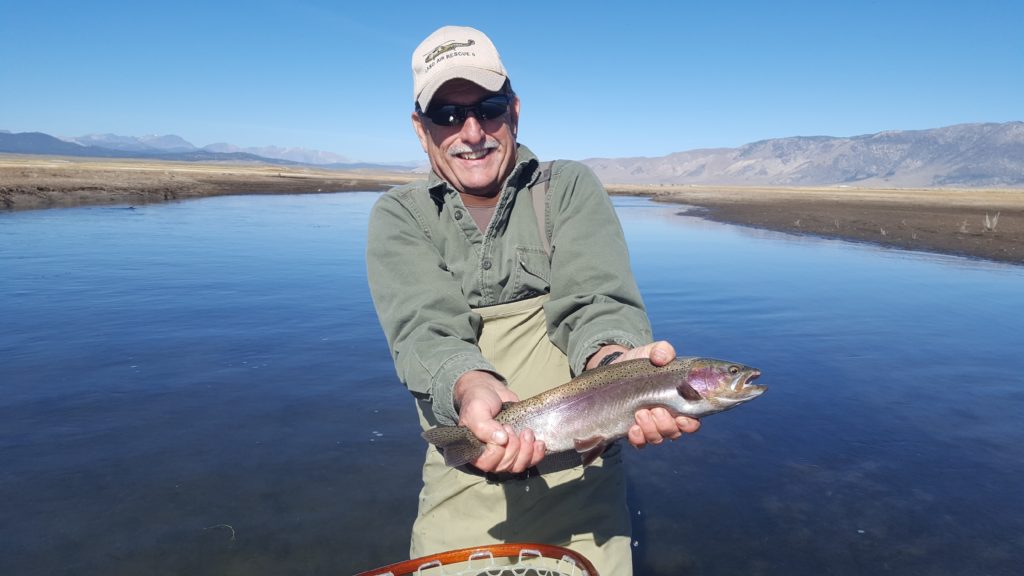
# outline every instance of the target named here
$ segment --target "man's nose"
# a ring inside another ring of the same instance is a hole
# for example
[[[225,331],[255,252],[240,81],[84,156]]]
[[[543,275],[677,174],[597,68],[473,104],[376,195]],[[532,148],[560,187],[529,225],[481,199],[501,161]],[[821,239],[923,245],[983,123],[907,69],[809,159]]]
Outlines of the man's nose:
[[[460,137],[463,141],[470,142],[476,142],[484,139],[486,135],[479,120],[478,120],[474,112],[467,112],[466,118],[460,131]]]

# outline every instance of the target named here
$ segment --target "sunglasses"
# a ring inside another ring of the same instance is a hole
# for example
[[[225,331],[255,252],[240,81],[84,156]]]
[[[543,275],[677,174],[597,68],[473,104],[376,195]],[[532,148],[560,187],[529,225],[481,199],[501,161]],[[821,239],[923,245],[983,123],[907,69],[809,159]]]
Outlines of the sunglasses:
[[[429,118],[432,123],[441,126],[459,126],[464,123],[470,112],[480,121],[484,121],[499,118],[507,112],[510,104],[510,96],[503,94],[497,94],[486,98],[474,104],[469,105],[447,104],[431,107],[425,112],[419,110],[417,104],[417,110],[420,115]]]

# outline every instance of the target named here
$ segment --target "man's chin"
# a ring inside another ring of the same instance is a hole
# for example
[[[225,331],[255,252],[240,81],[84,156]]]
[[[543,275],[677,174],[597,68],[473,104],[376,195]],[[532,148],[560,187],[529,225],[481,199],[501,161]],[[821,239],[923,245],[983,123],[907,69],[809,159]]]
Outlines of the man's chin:
[[[455,176],[463,191],[470,194],[480,196],[493,196],[499,190],[500,186],[497,170],[493,169],[489,170],[456,171]]]

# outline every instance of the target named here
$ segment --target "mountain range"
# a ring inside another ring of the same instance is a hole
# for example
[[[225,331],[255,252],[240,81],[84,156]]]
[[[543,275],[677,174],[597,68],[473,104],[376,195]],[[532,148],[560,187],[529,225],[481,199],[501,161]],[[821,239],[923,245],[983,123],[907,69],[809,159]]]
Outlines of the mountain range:
[[[1024,187],[1024,122],[963,124],[927,130],[891,131],[852,137],[811,136],[764,140],[733,148],[691,150],[654,158],[589,159],[585,161],[605,184],[631,184],[813,186],[847,185],[865,187]]]
[[[764,140],[733,148],[700,149],[674,153],[663,157],[595,158],[583,160],[605,184],[678,185],[817,186],[902,187],[1024,187],[1024,122],[962,124],[926,130],[888,131],[851,137],[801,136]],[[100,133],[62,140],[43,133],[11,133],[0,129],[0,152],[34,154],[128,158],[135,157],[185,161],[217,161],[314,165],[324,168],[400,171],[424,171],[423,165],[402,164],[390,165],[351,162],[337,154],[315,150],[276,147],[244,148],[221,142],[200,148],[175,135],[134,137]]]
[[[350,159],[334,153],[303,148],[287,148],[275,146],[257,147],[241,147],[226,143],[216,143],[198,147],[176,135],[149,135],[140,137],[124,136],[112,134],[91,134],[83,136],[68,138],[66,140],[77,144],[131,152],[192,153],[199,151],[228,154],[250,154],[268,159],[281,160],[305,164],[324,165],[336,164],[347,165],[354,164]]]
[[[415,164],[382,164],[353,162],[342,156],[328,152],[299,148],[286,148],[273,146],[244,148],[225,143],[217,143],[202,147],[198,147],[176,135],[123,136],[112,134],[91,134],[77,137],[61,138],[38,132],[13,133],[0,129],[0,152],[30,154],[117,158],[143,158],[182,161],[213,161],[263,163],[289,165],[314,165],[321,168],[340,169],[371,169],[391,171],[411,171]]]

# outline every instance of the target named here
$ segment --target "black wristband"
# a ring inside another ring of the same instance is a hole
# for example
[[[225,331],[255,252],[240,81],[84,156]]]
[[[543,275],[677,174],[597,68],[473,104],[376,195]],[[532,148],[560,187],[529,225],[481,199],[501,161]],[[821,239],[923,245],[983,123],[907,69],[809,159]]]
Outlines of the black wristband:
[[[610,353],[602,358],[596,367],[600,367],[607,366],[624,353],[620,351],[616,351],[611,353]]]

